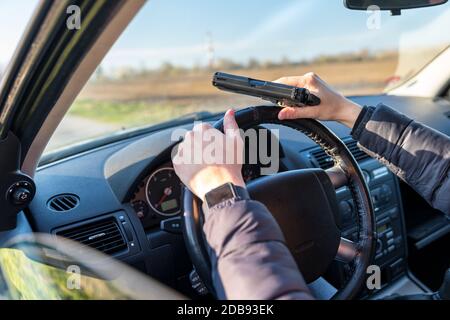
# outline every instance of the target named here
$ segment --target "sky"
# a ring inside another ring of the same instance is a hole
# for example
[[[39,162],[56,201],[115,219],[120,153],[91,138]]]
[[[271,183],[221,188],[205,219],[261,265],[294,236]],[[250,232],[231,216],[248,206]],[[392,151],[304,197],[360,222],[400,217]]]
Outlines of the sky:
[[[206,65],[210,56],[208,46],[214,48],[214,59],[226,58],[245,63],[252,57],[262,61],[279,61],[285,57],[293,61],[310,59],[322,54],[331,55],[368,49],[373,52],[387,50],[396,50],[416,45],[430,45],[443,42],[450,43],[450,4],[436,7],[417,10],[406,10],[400,17],[393,17],[388,13],[382,13],[380,20],[381,29],[369,30],[367,26],[368,13],[363,11],[352,11],[343,7],[342,0],[229,0],[225,1],[207,0],[150,0],[130,25],[101,64],[106,69],[115,69],[128,66],[137,67],[156,68],[165,62],[183,66]],[[10,58],[38,0],[0,0],[0,66],[5,65]]]

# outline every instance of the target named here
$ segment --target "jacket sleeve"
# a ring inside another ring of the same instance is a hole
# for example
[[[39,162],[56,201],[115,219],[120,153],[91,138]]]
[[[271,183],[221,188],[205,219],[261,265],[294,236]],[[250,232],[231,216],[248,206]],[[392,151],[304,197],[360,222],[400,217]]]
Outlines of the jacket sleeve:
[[[237,201],[229,200],[209,210],[205,215],[204,233],[210,248],[210,255],[213,273],[212,280],[219,299],[252,299],[257,300],[280,299],[313,299],[303,278],[299,271],[293,258],[285,243],[282,233],[277,223],[264,205],[258,202],[250,200],[243,200]]]
[[[450,216],[450,180],[449,176],[450,158],[450,138],[443,134],[413,120],[380,103],[377,107],[365,107],[356,122],[352,132],[353,139],[357,140],[361,149],[384,164],[395,174],[407,183],[417,192],[432,206]]]

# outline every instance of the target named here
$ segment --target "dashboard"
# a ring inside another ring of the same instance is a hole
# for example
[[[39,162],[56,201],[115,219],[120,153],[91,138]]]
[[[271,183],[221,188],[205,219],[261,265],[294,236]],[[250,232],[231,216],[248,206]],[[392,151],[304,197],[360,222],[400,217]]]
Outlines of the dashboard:
[[[42,166],[38,170],[35,177],[37,188],[36,195],[25,216],[33,232],[63,235],[78,233],[88,234],[98,225],[106,222],[114,224],[121,234],[121,241],[105,238],[101,248],[107,248],[109,254],[189,296],[193,296],[189,283],[189,274],[192,270],[192,265],[185,249],[180,223],[182,185],[173,170],[170,158],[172,148],[171,133],[176,128],[169,128],[126,139]],[[407,229],[405,218],[410,213],[403,210],[404,203],[397,178],[385,171],[377,161],[361,157],[360,164],[364,170],[378,210],[378,232],[384,236],[378,244],[377,258],[383,269],[383,283],[387,284],[406,272],[406,261],[408,253],[406,249]],[[420,98],[384,96],[353,97],[361,105],[373,105],[382,102],[446,134],[450,134],[449,118],[445,114],[450,112],[449,101]],[[315,144],[300,132],[278,125],[265,125],[264,129],[279,129],[278,141],[280,148],[280,171],[326,166],[326,161]],[[355,217],[352,204],[345,189],[337,192],[343,220],[343,233],[350,238],[355,235],[352,221]],[[63,212],[57,212],[51,208],[51,200],[68,196],[78,199],[73,207]],[[263,163],[259,161],[255,164],[243,165],[243,175],[246,180],[258,179]],[[349,129],[337,123],[324,123],[353,148]],[[330,276],[337,288],[347,275],[345,265],[337,265]],[[193,124],[186,124],[179,128],[190,129]],[[162,227],[169,221],[171,228]]]

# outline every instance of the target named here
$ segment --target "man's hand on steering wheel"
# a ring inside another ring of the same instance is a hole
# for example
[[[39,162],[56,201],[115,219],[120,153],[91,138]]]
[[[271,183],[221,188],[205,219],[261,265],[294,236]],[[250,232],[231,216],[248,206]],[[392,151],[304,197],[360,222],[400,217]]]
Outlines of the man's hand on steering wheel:
[[[192,131],[187,132],[183,141],[179,146],[176,154],[173,160],[175,172],[186,186],[199,198],[203,200],[206,193],[226,183],[232,183],[237,186],[246,187],[242,174],[243,141],[240,135],[239,128],[236,122],[233,110],[228,110],[224,117],[224,128],[225,134],[214,128],[210,124],[204,123],[195,126]],[[222,140],[213,142],[223,146],[223,154],[208,154],[208,160],[203,156],[207,147],[211,142],[211,137]],[[192,159],[183,158],[186,154],[195,155],[200,155],[199,161],[188,161]]]

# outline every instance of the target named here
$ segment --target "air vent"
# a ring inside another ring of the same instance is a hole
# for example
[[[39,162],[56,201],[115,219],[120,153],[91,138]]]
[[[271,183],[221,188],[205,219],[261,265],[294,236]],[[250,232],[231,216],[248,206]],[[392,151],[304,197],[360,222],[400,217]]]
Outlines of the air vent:
[[[313,157],[319,166],[319,167],[323,169],[327,169],[333,167],[334,163],[334,162],[331,157],[327,154],[320,148],[311,152],[312,157]]]
[[[312,157],[315,161],[318,166],[323,169],[327,169],[333,167],[334,163],[331,157],[324,152],[321,148],[319,148],[312,151],[311,154]],[[347,147],[353,155],[355,159],[359,162],[363,160],[368,158],[369,156],[357,146],[357,142],[354,140],[346,140],[345,143]]]
[[[107,219],[109,220],[104,220],[57,232],[56,235],[67,238],[93,248],[107,254],[111,255],[127,248],[127,245],[120,229],[115,219]]]
[[[63,194],[55,196],[48,201],[47,205],[51,210],[59,212],[65,212],[73,209],[79,205],[79,200],[78,196],[71,194]]]
[[[358,161],[359,162],[368,158],[369,158],[369,156],[357,146],[357,141],[353,140],[350,140],[345,142],[347,147],[353,155],[357,162]]]

